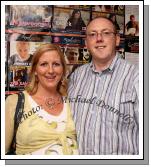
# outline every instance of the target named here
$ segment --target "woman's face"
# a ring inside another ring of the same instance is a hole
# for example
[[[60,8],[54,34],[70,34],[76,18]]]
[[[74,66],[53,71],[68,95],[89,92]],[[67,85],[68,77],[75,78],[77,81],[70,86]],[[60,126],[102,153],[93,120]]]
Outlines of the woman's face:
[[[38,87],[42,87],[46,89],[52,90],[56,90],[59,82],[61,79],[63,75],[63,66],[61,61],[60,56],[57,51],[53,50],[52,51],[48,51],[42,54],[37,64],[36,68],[35,75],[37,75],[39,83],[38,82]]]
[[[75,17],[76,19],[80,18],[80,12],[76,12],[78,13],[75,13]]]

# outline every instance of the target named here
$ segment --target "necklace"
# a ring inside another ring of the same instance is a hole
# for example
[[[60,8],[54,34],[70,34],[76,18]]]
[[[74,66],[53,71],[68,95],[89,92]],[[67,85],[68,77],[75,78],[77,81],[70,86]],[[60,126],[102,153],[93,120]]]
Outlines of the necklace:
[[[53,110],[54,109],[60,104],[63,103],[63,98],[59,95],[55,96],[48,96],[50,97],[46,96],[48,97],[42,96],[37,96],[35,97],[38,101],[38,98],[42,103],[44,105],[49,109]]]
[[[46,97],[45,104],[49,109],[54,109],[55,107],[63,102],[62,98],[58,97],[57,99],[50,97],[48,97],[47,99]]]

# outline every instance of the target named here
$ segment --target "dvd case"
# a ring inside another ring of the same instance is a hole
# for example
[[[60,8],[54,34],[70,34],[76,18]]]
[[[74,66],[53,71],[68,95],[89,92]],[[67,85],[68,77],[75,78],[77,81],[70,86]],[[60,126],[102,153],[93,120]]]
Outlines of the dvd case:
[[[86,26],[90,19],[90,13],[91,12],[78,9],[72,9],[54,8],[54,14],[52,26],[52,32],[58,32],[75,33],[82,34],[82,32],[84,33],[86,29]]]
[[[28,75],[30,70],[30,66],[10,66],[9,69],[8,74],[9,90],[11,91],[15,90],[13,91],[17,91],[24,90],[24,88],[28,83]]]
[[[48,5],[10,5],[10,22],[9,26],[12,28],[18,28],[26,30],[33,30],[31,31],[35,30],[33,29],[41,31],[46,30],[48,30],[49,31],[51,27],[52,11],[52,6]]]
[[[64,53],[65,59],[67,64],[79,64],[79,58],[80,54],[79,56],[80,52],[79,54],[79,49],[80,48],[76,47],[65,46],[64,49]]]
[[[138,53],[139,53],[139,37],[131,37],[133,36],[129,37],[131,36],[125,38],[125,52]]]
[[[82,64],[84,64],[90,62],[90,59],[91,57],[87,49],[85,48],[75,47],[74,45],[74,47],[70,45],[66,46],[62,47],[62,48],[65,58],[67,65]]]
[[[124,15],[125,10],[125,6],[123,5],[113,5],[113,9],[114,13]]]
[[[90,10],[91,9],[91,5],[54,5],[54,7],[65,8],[75,9],[79,9]]]
[[[119,46],[117,46],[116,50],[119,54],[121,57],[121,58],[125,59],[125,38],[122,38],[121,37]]]
[[[109,13],[113,13],[114,11],[113,5],[93,5],[92,10],[92,11],[105,12]]]
[[[125,8],[125,35],[130,36],[139,36],[139,20],[138,22],[139,18],[139,6],[137,5],[126,5]]]
[[[93,11],[92,14],[92,19],[96,18],[97,17],[101,17],[99,16],[104,17],[108,18],[109,16],[109,14],[108,13],[104,13],[98,12]]]
[[[43,44],[48,43],[46,42],[36,42],[20,41],[10,41],[10,54],[8,60],[8,65],[11,66],[11,65],[18,66],[30,66],[31,64],[31,59],[32,61],[33,54],[40,45]]]
[[[70,36],[72,37],[68,36],[52,36],[52,43],[66,45],[77,45],[81,46],[82,45],[82,41],[81,37],[76,37]]]
[[[11,35],[10,33],[9,41],[20,41],[35,42],[43,42],[52,43],[52,39],[51,35],[46,35],[34,33],[36,34],[33,33],[31,34],[27,34],[23,33],[25,34],[16,33],[12,33]]]

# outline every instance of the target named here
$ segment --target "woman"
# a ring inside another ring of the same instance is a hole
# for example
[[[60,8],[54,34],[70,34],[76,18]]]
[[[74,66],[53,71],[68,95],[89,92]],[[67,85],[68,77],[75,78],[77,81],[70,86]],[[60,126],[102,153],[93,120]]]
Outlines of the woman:
[[[38,48],[33,57],[30,75],[30,82],[25,91],[23,91],[25,98],[24,111],[21,122],[19,125],[16,136],[16,154],[66,154],[78,154],[75,129],[73,121],[71,115],[70,111],[69,104],[64,102],[62,98],[66,95],[66,86],[64,82],[66,71],[66,67],[64,57],[59,47],[52,44],[44,44]],[[5,144],[6,154],[9,149],[12,141],[13,131],[13,121],[17,100],[17,95],[15,94],[9,96],[6,100],[6,131]]]
[[[81,14],[80,10],[76,9],[74,10],[73,11],[72,16],[68,19],[66,28],[65,29],[65,30],[69,30],[80,31],[85,30],[86,26],[81,16]]]

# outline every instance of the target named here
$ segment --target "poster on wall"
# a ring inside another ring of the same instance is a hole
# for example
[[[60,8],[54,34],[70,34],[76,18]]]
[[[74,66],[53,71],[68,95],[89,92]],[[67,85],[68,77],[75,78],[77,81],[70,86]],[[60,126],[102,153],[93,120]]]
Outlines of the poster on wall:
[[[87,23],[89,22],[90,18],[90,12],[78,9],[75,9],[57,8],[55,6],[54,11],[54,15],[52,25],[52,32],[61,32],[72,33],[76,33],[81,34],[85,32]]]
[[[139,6],[137,5],[126,5],[125,8],[125,35],[132,36],[139,36]]]
[[[52,12],[52,6],[48,5],[14,5],[10,5],[10,25],[9,23],[10,28],[21,29],[25,30],[40,31],[50,31],[51,26]]]

